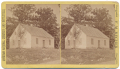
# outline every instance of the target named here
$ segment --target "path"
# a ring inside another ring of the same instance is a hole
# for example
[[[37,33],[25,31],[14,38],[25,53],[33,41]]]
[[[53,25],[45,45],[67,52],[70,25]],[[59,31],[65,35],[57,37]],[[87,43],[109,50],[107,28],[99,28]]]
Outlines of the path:
[[[98,63],[101,64],[115,64],[115,60],[111,60],[113,61],[109,61]]]
[[[42,64],[60,64],[60,60],[54,60],[56,61],[52,61],[41,63]]]

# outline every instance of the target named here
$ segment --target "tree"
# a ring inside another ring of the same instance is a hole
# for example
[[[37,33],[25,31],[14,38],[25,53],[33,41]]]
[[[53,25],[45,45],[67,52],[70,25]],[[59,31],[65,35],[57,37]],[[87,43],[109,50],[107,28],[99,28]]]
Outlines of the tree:
[[[22,23],[26,20],[28,20],[30,14],[34,12],[35,10],[35,5],[31,4],[15,4],[10,10],[13,14],[14,16],[18,18],[18,21]]]
[[[42,8],[40,7],[38,10],[36,10],[36,12],[35,12],[37,15],[33,15],[30,19],[31,21],[37,21],[35,23],[32,23],[35,26],[42,28],[50,34],[55,38],[55,41],[57,41],[57,42],[55,42],[55,44],[58,44],[59,40],[58,39],[59,39],[59,33],[60,31],[59,31],[59,27],[58,28],[59,24],[57,24],[57,18],[56,15],[53,13],[53,9],[51,9],[50,7],[45,7],[45,8]],[[58,41],[57,40],[58,40]],[[56,45],[55,46],[56,46]],[[57,46],[58,46],[58,45]]]
[[[86,4],[75,4],[71,5],[64,10],[69,13],[67,14],[74,19],[74,23],[78,23],[82,24],[83,22],[92,18],[92,16],[88,16],[88,15],[90,12],[92,10],[90,5]]]
[[[61,20],[61,24],[63,25],[70,24],[74,24],[74,20],[72,18],[66,17],[62,17]]]
[[[93,19],[94,21],[93,26],[94,24],[94,27],[98,29],[110,38],[110,47],[113,48],[115,39],[114,36],[115,30],[114,32],[114,27],[115,27],[113,23],[112,22],[112,18],[110,14],[109,15],[109,10],[108,10],[105,8],[98,8],[94,9],[91,13],[94,15],[95,15]]]
[[[104,32],[112,29],[114,26],[112,23],[112,19],[111,15],[110,15],[108,10],[105,8],[98,8],[100,9],[97,8],[93,10],[92,13],[94,15],[95,15],[93,19],[94,20],[94,24],[92,24],[96,27],[94,28],[98,28],[100,31]]]
[[[52,9],[48,7],[49,8],[39,8],[35,13],[38,15],[34,15],[30,20],[33,21],[37,21],[38,22],[32,24],[38,27],[42,28],[52,35],[53,36],[55,36],[57,31],[56,31],[58,24],[56,23],[57,19],[56,21],[57,18],[55,14],[53,13],[53,9]]]

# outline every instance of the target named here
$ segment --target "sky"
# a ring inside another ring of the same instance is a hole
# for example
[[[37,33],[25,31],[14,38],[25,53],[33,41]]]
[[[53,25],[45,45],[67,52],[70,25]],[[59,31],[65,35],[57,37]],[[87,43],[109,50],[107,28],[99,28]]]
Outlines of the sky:
[[[108,11],[109,9],[109,13],[112,17],[112,23],[115,24],[115,9],[113,5],[114,4],[91,4],[92,9],[99,8],[103,8],[101,7],[106,8],[107,8]],[[66,7],[69,7],[69,4],[62,4],[61,7],[61,16],[66,17],[68,17],[68,13],[63,9],[66,9]]]
[[[59,4],[35,4],[36,9],[40,8],[41,7],[49,7],[53,9],[53,13],[56,15],[57,19],[57,23],[60,24],[60,9],[58,5]],[[6,7],[6,16],[9,17],[14,17],[14,16],[10,10],[9,9],[15,5],[13,4],[7,4]]]

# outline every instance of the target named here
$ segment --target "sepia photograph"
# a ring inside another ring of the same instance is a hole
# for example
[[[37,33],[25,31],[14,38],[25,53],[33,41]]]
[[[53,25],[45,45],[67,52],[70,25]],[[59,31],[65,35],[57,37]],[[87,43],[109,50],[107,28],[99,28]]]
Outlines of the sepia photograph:
[[[119,4],[118,2],[110,1],[104,1],[106,2],[100,1],[87,2],[81,1],[50,1],[52,2],[46,1],[29,1],[27,2],[23,1],[21,2],[15,1],[11,2],[2,2],[1,5],[1,66],[4,68],[89,68],[96,68],[94,69],[103,68],[111,68],[109,69],[117,68],[119,65]]]
[[[89,64],[115,64],[115,4],[61,4],[61,64],[78,64],[82,65]]]
[[[106,4],[102,4],[103,2],[97,4],[97,2],[95,3],[84,3],[80,2],[79,5],[77,2],[71,3],[73,2],[66,3],[68,2],[54,2],[48,3],[42,2],[28,3],[30,2],[26,3],[4,3],[5,9],[2,10],[2,40],[2,61],[6,64],[2,66],[4,67],[6,66],[21,65],[21,67],[26,66],[37,67],[43,68],[48,66],[49,67],[51,66],[57,68],[55,67],[61,68],[65,67],[68,68],[76,66],[75,68],[79,68],[83,67],[88,68],[87,66],[91,66],[91,68],[98,65],[103,65],[103,67],[110,68],[106,66],[109,65],[114,65],[109,67],[116,67],[118,63],[117,60],[118,60],[118,56],[117,51],[118,53],[117,41],[118,33],[116,33],[118,29],[116,29],[117,10],[118,4],[114,3],[115,2],[110,2],[110,4],[104,3]],[[33,66],[36,65],[37,63],[37,66]],[[3,14],[5,13],[6,15]],[[5,17],[6,19],[3,18]]]
[[[58,4],[7,4],[6,7],[6,64],[60,64],[60,5]]]

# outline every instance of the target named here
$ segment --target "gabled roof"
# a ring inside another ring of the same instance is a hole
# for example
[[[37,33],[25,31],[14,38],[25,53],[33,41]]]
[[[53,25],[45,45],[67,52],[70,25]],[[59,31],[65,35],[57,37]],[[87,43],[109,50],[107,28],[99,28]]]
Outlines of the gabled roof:
[[[102,38],[109,38],[99,30],[97,28],[89,27],[90,26],[77,25],[87,36],[97,37]]]
[[[43,29],[41,28],[30,26],[24,24],[20,24],[24,29],[25,27],[25,31],[26,29],[31,35],[36,36],[45,37],[50,38],[54,38],[52,36]]]

